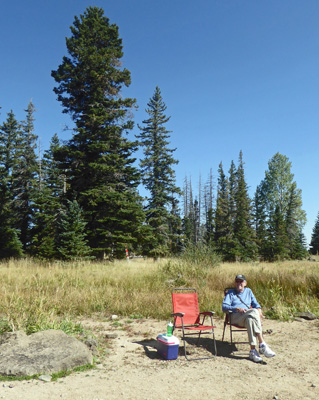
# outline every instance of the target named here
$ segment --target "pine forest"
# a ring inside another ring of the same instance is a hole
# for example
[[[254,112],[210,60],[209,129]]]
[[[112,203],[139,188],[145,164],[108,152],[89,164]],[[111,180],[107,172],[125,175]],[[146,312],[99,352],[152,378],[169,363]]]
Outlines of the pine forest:
[[[131,85],[131,72],[122,66],[123,48],[118,26],[110,22],[101,8],[90,7],[72,23],[70,37],[66,38],[66,54],[59,65],[51,73],[53,90],[65,113],[70,116],[74,124],[73,134],[70,140],[62,141],[57,134],[53,134],[49,148],[42,153],[34,127],[37,106],[31,102],[26,106],[24,121],[18,121],[12,110],[5,114],[2,108],[0,127],[0,220],[0,259],[31,257],[42,260],[115,259],[129,255],[157,257],[178,256],[190,249],[215,252],[223,261],[235,261],[300,259],[319,252],[319,214],[314,226],[311,243],[307,244],[303,231],[307,216],[302,207],[302,194],[294,179],[291,162],[285,155],[277,153],[269,160],[265,175],[251,198],[245,176],[244,154],[238,148],[238,159],[225,166],[221,159],[215,174],[212,168],[204,179],[200,176],[196,182],[186,175],[183,187],[177,186],[174,166],[179,162],[174,156],[175,149],[170,146],[169,113],[160,89],[157,85],[147,104],[143,122],[134,126],[134,110],[137,106],[135,98],[122,97],[123,88]],[[140,187],[148,194],[141,196]],[[137,160],[137,150],[143,155]]]

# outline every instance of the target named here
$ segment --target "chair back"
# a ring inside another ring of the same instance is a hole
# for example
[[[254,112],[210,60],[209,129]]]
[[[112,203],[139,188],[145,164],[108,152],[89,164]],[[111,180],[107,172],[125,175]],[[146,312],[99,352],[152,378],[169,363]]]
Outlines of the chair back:
[[[177,288],[172,290],[173,313],[184,313],[183,320],[184,325],[193,325],[199,323],[199,313],[198,298],[197,294],[196,289],[192,288]],[[182,322],[180,317],[175,317],[175,325],[181,325]]]

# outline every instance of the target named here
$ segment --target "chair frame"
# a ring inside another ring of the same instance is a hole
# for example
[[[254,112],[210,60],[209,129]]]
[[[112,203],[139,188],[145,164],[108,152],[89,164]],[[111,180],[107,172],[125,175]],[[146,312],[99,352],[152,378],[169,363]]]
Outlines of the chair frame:
[[[236,344],[245,344],[250,342],[248,341],[233,341],[233,332],[247,332],[247,328],[246,327],[242,327],[238,325],[232,324],[231,319],[232,315],[232,311],[229,311],[225,313],[225,316],[223,332],[222,341],[224,341],[224,337],[226,328],[228,325],[230,329],[230,333],[231,345]],[[226,296],[227,292],[233,288],[228,287],[224,289],[224,296]]]
[[[184,317],[185,313],[181,312],[174,312],[171,314],[174,318],[173,333],[175,329],[182,330],[182,339],[184,343],[184,353],[185,357],[188,361],[195,360],[208,359],[215,358],[217,354],[217,351],[214,328],[216,328],[213,323],[213,319],[214,311],[207,311],[205,312],[199,312],[196,323],[191,325],[184,324]],[[205,357],[193,358],[188,358],[186,350],[186,337],[188,336],[194,335],[198,334],[197,346],[199,345],[201,334],[213,334],[214,355]],[[174,288],[172,291],[172,300],[174,299],[173,295],[177,293],[194,293],[197,297],[197,292],[195,288]],[[210,321],[211,325],[203,325],[207,316]],[[196,331],[191,333],[186,333],[187,329],[188,330]],[[180,318],[181,324],[177,324],[179,318]],[[174,308],[174,300],[173,302],[173,310]]]

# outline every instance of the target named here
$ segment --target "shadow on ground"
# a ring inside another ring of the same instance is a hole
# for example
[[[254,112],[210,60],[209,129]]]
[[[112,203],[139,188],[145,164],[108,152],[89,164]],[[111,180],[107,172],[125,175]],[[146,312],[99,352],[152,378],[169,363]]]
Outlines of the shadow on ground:
[[[217,353],[217,357],[224,357],[236,360],[249,360],[249,347],[238,347],[234,344],[220,340],[216,340]],[[186,346],[186,354],[189,356],[203,356],[207,353],[210,353],[206,356],[210,357],[214,355],[214,346],[212,338],[201,338],[198,346],[198,338],[185,338]],[[145,339],[145,340],[133,342],[142,346],[144,350],[146,356],[151,359],[162,359],[157,350],[158,348],[158,343],[156,339]],[[180,337],[179,357],[184,357],[184,342]]]

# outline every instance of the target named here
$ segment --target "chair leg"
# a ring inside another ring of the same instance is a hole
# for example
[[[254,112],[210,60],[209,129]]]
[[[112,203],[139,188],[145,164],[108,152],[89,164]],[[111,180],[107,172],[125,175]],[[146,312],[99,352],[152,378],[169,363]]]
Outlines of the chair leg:
[[[193,359],[188,358],[186,348],[186,337],[184,332],[184,328],[182,331],[182,335],[183,335],[182,337],[184,345],[184,355],[186,360],[190,361]]]
[[[229,321],[230,331],[231,345],[231,347],[233,343],[232,336],[232,323],[231,312],[229,315]]]
[[[198,335],[197,344],[198,347],[199,345],[200,340],[201,336],[201,330]]]
[[[217,356],[217,349],[215,337],[215,332],[213,329],[213,336],[214,348],[215,356]]]
[[[184,349],[184,355],[187,360],[188,360],[187,354],[186,351],[186,343],[184,335],[183,335]]]

